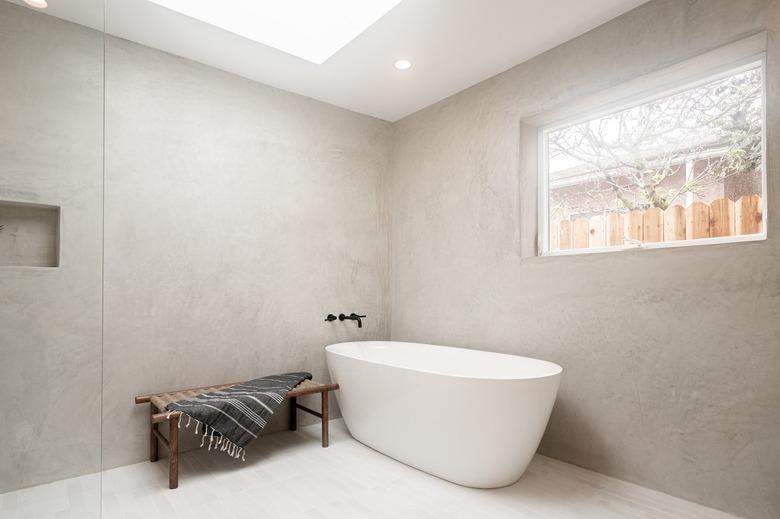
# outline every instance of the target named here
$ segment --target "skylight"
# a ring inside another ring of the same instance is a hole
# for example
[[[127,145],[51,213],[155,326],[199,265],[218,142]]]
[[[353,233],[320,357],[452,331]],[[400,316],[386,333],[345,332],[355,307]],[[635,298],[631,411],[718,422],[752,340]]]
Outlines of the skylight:
[[[154,3],[179,13],[317,64],[322,64],[398,4],[402,0],[148,0]]]

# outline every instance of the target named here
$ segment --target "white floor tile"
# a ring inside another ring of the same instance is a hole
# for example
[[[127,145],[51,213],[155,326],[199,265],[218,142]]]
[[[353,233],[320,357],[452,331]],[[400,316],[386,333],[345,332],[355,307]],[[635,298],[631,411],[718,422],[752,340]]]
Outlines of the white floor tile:
[[[331,446],[323,450],[319,444],[319,426],[304,427],[294,433],[280,433],[262,437],[248,450],[246,463],[205,449],[186,453],[180,457],[180,488],[168,490],[165,459],[117,468],[102,473],[102,497],[96,473],[0,495],[0,518],[98,519],[101,500],[104,519],[153,518],[157,517],[191,519],[218,517],[222,518],[393,519],[551,518],[646,519],[735,519],[727,514],[542,456],[536,456],[520,483],[502,489],[480,490],[462,487],[434,477],[402,464],[364,446],[350,437],[342,421],[331,421]]]

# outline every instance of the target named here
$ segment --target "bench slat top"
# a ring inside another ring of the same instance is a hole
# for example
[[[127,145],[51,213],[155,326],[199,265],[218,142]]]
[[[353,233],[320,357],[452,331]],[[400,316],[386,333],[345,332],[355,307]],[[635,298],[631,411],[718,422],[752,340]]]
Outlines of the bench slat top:
[[[233,383],[229,384],[219,385],[156,394],[149,397],[151,402],[158,410],[164,410],[168,404],[197,397],[199,395],[232,387],[241,383]],[[286,398],[290,398],[337,389],[338,384],[326,384],[317,382],[310,380],[305,380],[297,386],[287,393]]]

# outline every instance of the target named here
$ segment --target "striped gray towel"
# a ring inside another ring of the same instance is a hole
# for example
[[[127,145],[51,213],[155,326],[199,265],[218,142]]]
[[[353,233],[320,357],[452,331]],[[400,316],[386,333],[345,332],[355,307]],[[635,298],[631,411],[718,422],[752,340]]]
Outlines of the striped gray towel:
[[[220,390],[202,394],[190,399],[178,401],[167,405],[166,410],[170,412],[179,411],[188,416],[187,427],[194,418],[197,434],[202,434],[201,448],[208,441],[209,451],[214,447],[236,458],[244,458],[244,449],[252,440],[256,439],[272,414],[282,403],[288,392],[304,380],[312,378],[312,374],[307,372],[296,372],[259,378]]]

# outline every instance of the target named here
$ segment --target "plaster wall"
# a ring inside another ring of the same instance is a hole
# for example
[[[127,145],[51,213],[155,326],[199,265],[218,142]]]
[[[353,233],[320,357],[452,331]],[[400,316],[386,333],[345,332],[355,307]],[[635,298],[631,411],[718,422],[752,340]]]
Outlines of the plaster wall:
[[[397,122],[394,126],[392,201],[392,339],[468,347],[537,357],[557,362],[565,368],[561,389],[540,453],[701,503],[757,519],[780,516],[780,383],[780,242],[776,240],[780,212],[773,209],[780,178],[780,2],[774,0],[655,0],[563,45]],[[536,180],[523,166],[520,127],[525,119],[761,31],[768,32],[767,71],[769,239],[763,242],[541,258],[528,251],[536,232]]]
[[[0,245],[6,249],[0,256],[16,266],[0,266],[0,411],[3,439],[0,443],[0,492],[100,470],[101,320],[103,105],[103,37],[100,33],[0,1],[0,201],[61,206],[59,268],[35,266],[53,262],[45,238],[41,249],[36,240],[15,245],[12,233],[20,236],[50,232],[50,223],[30,209],[0,209],[0,224],[4,224]],[[93,494],[97,508],[97,480]]]
[[[0,1],[0,113],[5,123],[0,129],[0,199],[62,206],[61,264],[59,269],[0,268],[1,411],[10,440],[0,443],[0,492],[100,470],[116,466],[143,460],[148,454],[148,406],[134,406],[135,394],[239,380],[282,371],[311,370],[318,379],[327,379],[323,346],[336,341],[389,337],[388,216],[386,198],[392,129],[388,123],[273,88],[120,39],[105,37],[105,149],[103,139],[104,34]],[[353,322],[323,323],[325,314],[353,311],[368,315],[360,331]],[[286,407],[268,431],[283,427]]]
[[[141,461],[148,455],[147,423],[149,406],[133,406],[133,395],[240,380],[281,372],[310,370],[318,380],[327,380],[324,346],[349,339],[380,339],[389,336],[388,226],[384,184],[390,163],[391,127],[388,123],[270,87],[120,39],[106,37],[106,159],[103,462],[105,468]],[[324,323],[326,313],[354,312],[368,315],[361,330],[352,322]],[[266,431],[276,430],[287,423],[280,419]]]

